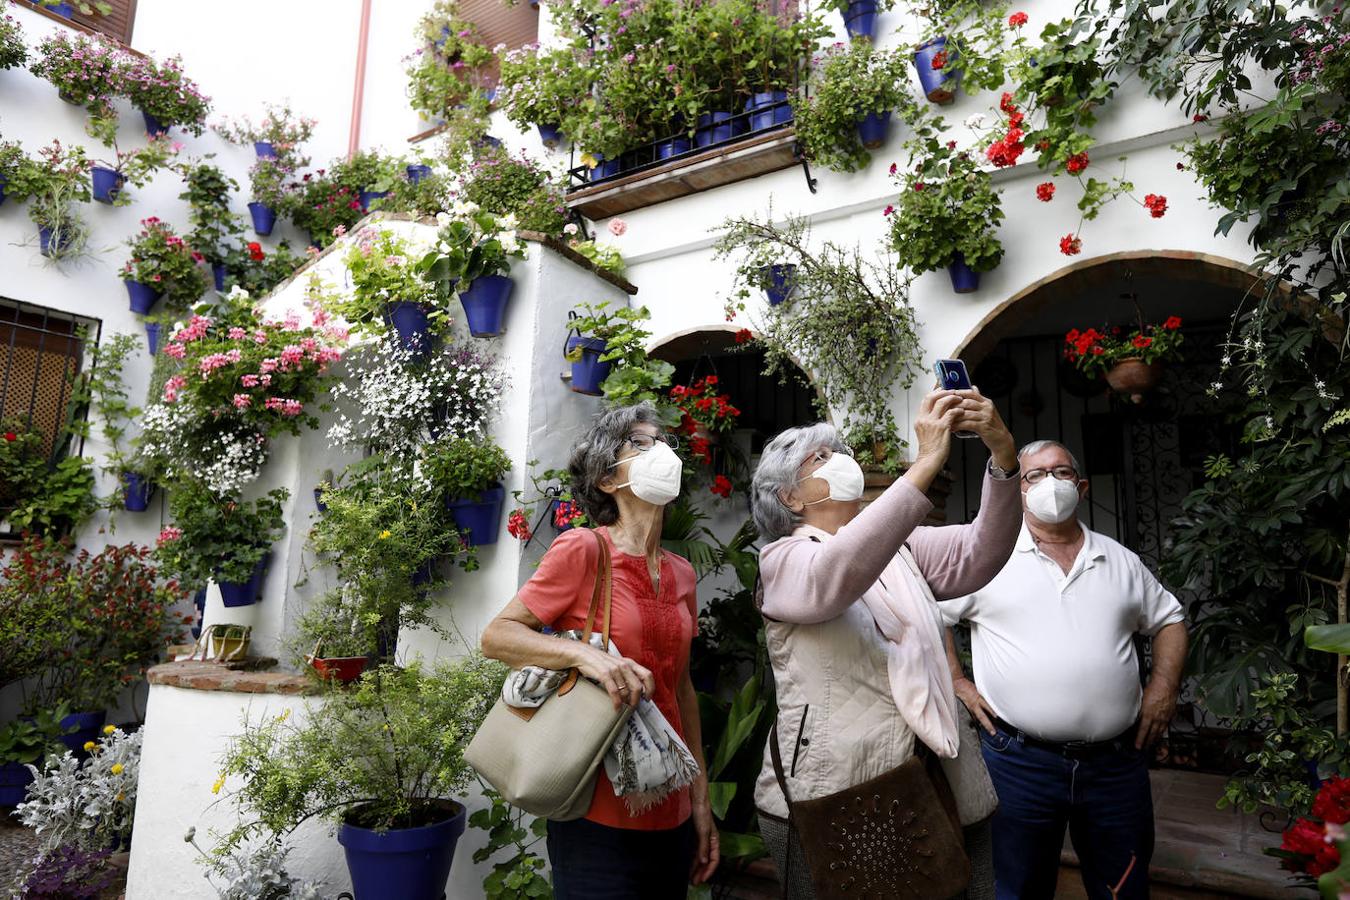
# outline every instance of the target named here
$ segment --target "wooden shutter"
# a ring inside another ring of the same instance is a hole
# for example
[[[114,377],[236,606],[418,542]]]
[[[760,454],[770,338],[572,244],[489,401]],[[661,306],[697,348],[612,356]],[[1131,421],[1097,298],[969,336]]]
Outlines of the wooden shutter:
[[[17,418],[44,435],[44,453],[53,454],[66,425],[75,377],[78,373],[83,354],[83,345],[75,322],[54,311],[32,306],[0,303],[0,419]]]
[[[106,0],[112,8],[107,16],[100,15],[86,16],[76,10],[73,17],[75,21],[116,40],[127,46],[131,46],[137,0]]]
[[[532,7],[527,0],[518,0],[514,6],[509,6],[502,0],[461,0],[457,15],[476,26],[485,45],[492,49],[503,43],[507,50],[515,49],[537,40],[540,10]],[[497,66],[495,59],[490,65],[490,83],[495,84],[497,79]]]

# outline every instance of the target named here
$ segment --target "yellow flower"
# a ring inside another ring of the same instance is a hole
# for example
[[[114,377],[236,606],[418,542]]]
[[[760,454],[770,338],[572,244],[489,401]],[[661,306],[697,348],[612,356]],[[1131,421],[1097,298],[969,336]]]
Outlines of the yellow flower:
[[[116,797],[116,799],[119,803],[125,801],[125,792],[119,792]]]
[[[380,540],[384,540],[391,537],[391,531],[386,529],[381,532],[378,536]]]
[[[113,725],[106,725],[103,730],[104,735],[111,735],[116,732],[117,728]]]
[[[277,716],[276,721],[279,722],[285,722],[289,717],[291,713],[291,709],[287,709]]]
[[[120,775],[124,770],[123,764],[117,763],[112,765],[110,770],[113,775]]]
[[[592,169],[598,166],[599,160],[591,153],[588,152],[581,155],[580,160],[587,168]]]
[[[224,785],[227,777],[222,773],[213,784],[212,791],[213,795],[218,795]]]
[[[90,752],[96,749],[97,745],[94,741],[88,741],[83,745],[83,749],[87,752]]]

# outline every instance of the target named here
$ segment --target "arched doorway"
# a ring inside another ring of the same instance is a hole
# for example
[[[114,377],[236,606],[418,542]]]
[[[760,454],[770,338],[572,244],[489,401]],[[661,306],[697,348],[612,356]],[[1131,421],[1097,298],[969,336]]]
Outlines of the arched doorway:
[[[1239,262],[1190,252],[1148,251],[1119,254],[1077,262],[1031,285],[998,306],[962,342],[953,354],[966,360],[975,381],[996,403],[1019,445],[1045,438],[1061,441],[1077,455],[1091,482],[1090,501],[1081,513],[1088,527],[1115,538],[1137,552],[1155,572],[1167,541],[1168,523],[1181,512],[1181,501],[1202,478],[1205,457],[1225,450],[1235,438],[1207,391],[1218,375],[1233,311],[1258,282]],[[1110,392],[1102,379],[1088,379],[1063,359],[1063,337],[1069,330],[1135,321],[1136,304],[1145,321],[1159,322],[1171,315],[1183,319],[1184,360],[1168,365],[1160,387],[1138,405]],[[956,482],[948,509],[948,521],[967,521],[977,512],[984,454],[963,441],[951,461]]]

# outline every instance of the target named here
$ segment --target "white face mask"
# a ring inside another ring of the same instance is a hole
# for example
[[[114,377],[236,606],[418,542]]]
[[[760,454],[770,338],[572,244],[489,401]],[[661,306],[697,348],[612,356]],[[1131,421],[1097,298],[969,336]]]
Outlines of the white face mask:
[[[1043,479],[1028,490],[1025,496],[1026,509],[1037,519],[1048,524],[1057,524],[1065,521],[1073,516],[1080,499],[1077,482],[1060,480],[1048,474]]]
[[[808,477],[820,478],[829,485],[829,496],[803,504],[810,505],[828,500],[847,502],[856,501],[862,497],[864,489],[864,474],[859,464],[848,454],[841,452],[833,452],[831,456]]]
[[[682,474],[682,462],[669,445],[658,439],[651,449],[638,453],[635,457],[627,458],[616,463],[611,468],[626,462],[629,466],[628,473],[629,481],[616,487],[631,487],[633,494],[640,499],[657,506],[663,506],[672,502],[679,496]]]

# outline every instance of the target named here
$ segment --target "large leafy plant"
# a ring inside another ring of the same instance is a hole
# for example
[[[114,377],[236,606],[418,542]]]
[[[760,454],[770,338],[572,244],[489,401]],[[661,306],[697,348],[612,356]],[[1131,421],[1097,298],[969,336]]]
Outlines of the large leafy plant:
[[[600,387],[607,403],[614,406],[625,406],[643,402],[650,402],[660,410],[671,426],[678,422],[678,413],[666,402],[665,395],[674,373],[674,366],[665,361],[653,359],[646,353],[646,344],[651,335],[643,324],[651,318],[647,307],[611,306],[608,300],[595,304],[582,304],[579,316],[574,312],[570,325],[579,335],[605,341],[607,347],[598,360],[613,363],[613,368]],[[582,351],[579,347],[573,351],[578,359]]]
[[[124,280],[140,282],[163,294],[167,302],[174,307],[185,309],[200,298],[206,287],[206,278],[196,258],[196,252],[163,221],[151,216],[141,221],[141,231],[128,242],[132,252],[119,274]]]
[[[510,458],[504,450],[489,440],[460,438],[426,445],[422,450],[421,470],[423,477],[442,492],[446,499],[473,498],[502,479],[512,466]]]
[[[388,305],[400,302],[417,304],[426,308],[432,319],[433,332],[440,333],[449,326],[451,311],[446,297],[439,296],[435,284],[422,276],[417,263],[428,250],[425,244],[377,226],[367,226],[359,230],[344,257],[352,287],[350,293],[334,294],[325,302],[326,309],[346,320],[357,330],[382,334],[386,332],[385,317]]]
[[[892,114],[901,119],[911,119],[914,102],[908,91],[909,65],[907,54],[900,50],[876,50],[869,41],[857,41],[847,46],[834,45],[821,54],[813,67],[810,93],[793,96],[793,108],[797,135],[809,157],[830,169],[849,172],[865,167],[872,156],[863,146],[858,134],[858,121],[870,114]]]
[[[177,126],[199,137],[204,132],[206,118],[210,111],[210,100],[183,71],[181,56],[176,56],[160,62],[148,57],[137,57],[129,60],[124,74],[123,85],[127,97],[136,107],[153,116],[166,126]]]
[[[428,279],[436,283],[443,296],[447,297],[455,291],[467,289],[476,278],[509,273],[514,260],[522,259],[526,256],[525,244],[515,235],[516,219],[510,214],[498,216],[471,203],[463,202],[455,205],[449,213],[438,215],[439,230],[436,247],[426,254],[418,265]]]
[[[247,583],[258,564],[270,551],[272,545],[284,532],[286,524],[281,511],[290,492],[280,487],[252,500],[222,498],[205,487],[185,482],[169,491],[169,512],[174,524],[162,532],[155,554],[162,568],[185,585],[205,585],[208,580]]]

